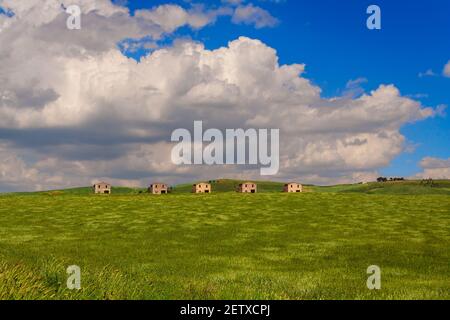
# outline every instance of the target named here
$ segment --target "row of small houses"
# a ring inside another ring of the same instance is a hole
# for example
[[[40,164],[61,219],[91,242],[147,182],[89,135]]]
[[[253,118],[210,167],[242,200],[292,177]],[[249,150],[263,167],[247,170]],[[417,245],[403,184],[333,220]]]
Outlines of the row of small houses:
[[[148,189],[149,193],[158,195],[165,194],[169,193],[170,188],[167,184],[161,183],[155,183],[150,185]],[[192,193],[200,194],[207,193],[205,194],[212,193],[212,185],[209,183],[197,183],[192,186]],[[252,182],[240,183],[236,191],[240,193],[257,193],[257,184]],[[94,184],[93,189],[95,194],[111,194],[112,190],[111,184],[103,182]],[[303,193],[303,186],[298,183],[292,182],[284,185],[283,192],[290,193]]]

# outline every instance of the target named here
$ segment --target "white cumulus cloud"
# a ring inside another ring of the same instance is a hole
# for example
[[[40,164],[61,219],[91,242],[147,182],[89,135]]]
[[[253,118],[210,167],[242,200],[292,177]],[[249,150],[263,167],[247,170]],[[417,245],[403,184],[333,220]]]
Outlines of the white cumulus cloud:
[[[436,179],[450,179],[450,159],[443,159],[430,157],[426,157],[419,163],[423,171],[415,176],[418,178],[429,179],[429,178]]]
[[[123,55],[116,44],[123,39],[150,35],[156,38],[182,25],[201,27],[213,19],[206,11],[187,12],[176,7],[164,6],[131,16],[126,9],[112,5],[108,0],[96,1],[97,8],[83,7],[83,30],[73,31],[65,29],[66,14],[52,5],[53,1],[31,1],[23,2],[0,0],[0,6],[12,9],[16,15],[8,19],[0,33],[0,63],[2,69],[0,79],[0,190],[22,189],[29,190],[86,185],[99,178],[125,185],[145,185],[156,179],[171,183],[220,177],[238,177],[258,178],[259,170],[246,167],[176,167],[170,161],[170,134],[176,128],[192,128],[194,120],[203,120],[205,128],[279,128],[281,133],[280,150],[280,174],[272,178],[318,183],[339,183],[370,180],[376,177],[378,169],[389,164],[405,147],[405,139],[399,130],[402,126],[434,115],[435,111],[408,97],[404,97],[394,85],[383,85],[369,93],[328,99],[321,96],[321,89],[303,76],[305,64],[281,65],[275,50],[258,40],[241,37],[216,50],[207,50],[202,43],[191,41],[176,41],[173,45],[155,50],[138,62]],[[40,5],[47,6],[48,10],[40,11]]]
[[[445,66],[443,72],[444,76],[449,77],[450,77],[450,60]]]
[[[252,4],[246,5],[241,5],[237,7],[233,15],[232,20],[234,23],[241,24],[241,23],[246,24],[252,24],[257,28],[272,27],[276,25],[279,21],[268,12],[260,7],[256,6]]]

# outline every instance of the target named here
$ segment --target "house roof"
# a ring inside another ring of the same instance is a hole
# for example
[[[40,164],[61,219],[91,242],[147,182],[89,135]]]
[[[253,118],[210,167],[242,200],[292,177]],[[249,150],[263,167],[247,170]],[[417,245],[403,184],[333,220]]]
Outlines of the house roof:
[[[204,182],[200,182],[195,184],[192,186],[203,185],[212,185],[210,183]]]
[[[111,186],[111,184],[104,182],[96,182],[98,183],[94,183],[94,185],[99,185],[103,184],[109,186]]]
[[[257,185],[255,184],[257,183],[251,182],[245,182],[238,185],[241,186],[245,184]]]

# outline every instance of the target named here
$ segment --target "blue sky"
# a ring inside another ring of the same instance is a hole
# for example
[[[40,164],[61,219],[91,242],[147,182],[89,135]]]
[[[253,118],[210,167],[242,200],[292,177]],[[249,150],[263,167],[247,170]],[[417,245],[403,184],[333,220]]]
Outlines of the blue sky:
[[[373,1],[353,0],[343,1],[325,0],[311,1],[299,0],[271,1],[257,1],[256,4],[269,12],[280,21],[275,27],[257,29],[249,25],[229,24],[229,17],[221,17],[214,25],[195,31],[187,27],[177,31],[171,38],[186,37],[201,41],[209,49],[219,48],[242,35],[258,39],[277,50],[280,64],[305,63],[307,67],[306,77],[321,87],[323,96],[328,97],[342,94],[348,81],[360,78],[368,79],[361,86],[368,92],[375,89],[381,84],[393,84],[401,91],[402,95],[410,96],[428,106],[450,105],[450,79],[442,76],[443,68],[450,58],[450,2],[445,0],[415,1]],[[450,121],[448,117],[440,116],[404,126],[401,131],[408,140],[408,145],[414,147],[414,151],[405,152],[395,159],[391,165],[381,170],[384,175],[400,175],[409,176],[420,170],[418,164],[423,157],[450,158]],[[366,25],[367,15],[366,10],[370,4],[377,4],[382,10],[382,30],[367,30]],[[128,7],[132,10],[150,8],[168,2],[164,1],[154,1],[138,0],[129,2]],[[419,77],[419,73],[424,73],[431,69],[436,75]],[[172,3],[188,7],[187,1],[172,1]],[[215,1],[207,1],[208,6]],[[220,5],[221,1],[216,1],[216,6]]]
[[[450,106],[450,2],[446,0],[411,1],[319,0],[197,0],[30,0],[24,1],[0,0],[0,167],[0,191],[49,189],[86,185],[101,180],[124,186],[145,186],[153,180],[172,184],[223,177],[245,177],[249,179],[263,179],[252,166],[176,166],[171,159],[171,134],[175,128],[192,128],[194,120],[202,120],[209,128],[280,128],[280,172],[270,179],[319,184],[333,184],[372,181],[380,175],[420,178],[450,178],[450,122],[446,106]],[[381,9],[381,30],[369,30],[366,26],[368,5],[378,5]],[[80,29],[70,29],[67,23],[71,18],[65,8],[73,4],[78,5],[81,13]]]

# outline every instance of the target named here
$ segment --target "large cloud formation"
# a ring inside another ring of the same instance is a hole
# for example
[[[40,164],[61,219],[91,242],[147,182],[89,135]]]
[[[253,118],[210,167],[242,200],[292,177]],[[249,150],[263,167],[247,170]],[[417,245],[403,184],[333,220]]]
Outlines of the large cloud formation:
[[[404,124],[433,116],[435,111],[407,97],[403,97],[394,85],[383,85],[370,93],[357,97],[347,96],[328,99],[321,97],[321,89],[302,76],[306,66],[301,64],[279,65],[276,51],[260,41],[242,37],[217,50],[208,50],[200,43],[192,41],[176,41],[172,46],[156,49],[138,62],[125,56],[116,45],[124,39],[158,39],[182,26],[201,28],[213,22],[226,8],[207,10],[203,8],[183,9],[177,6],[163,6],[131,15],[126,8],[114,5],[108,0],[87,2],[79,1],[83,13],[81,30],[67,30],[64,8],[70,1],[27,1],[0,0],[0,6],[12,14],[0,16],[0,190],[29,190],[84,185],[98,179],[107,179],[117,184],[136,186],[145,185],[154,179],[174,182],[233,176],[257,177],[259,171],[254,168],[227,166],[220,167],[174,166],[169,158],[172,145],[169,141],[172,130],[179,128],[191,128],[194,120],[203,120],[205,127],[223,128],[279,128],[281,133],[280,150],[280,173],[274,179],[321,183],[362,181],[375,178],[378,168],[385,166],[404,149],[405,139],[399,130]]]
[[[423,170],[422,172],[416,175],[416,178],[421,178],[426,179],[430,178],[435,179],[450,179],[450,159],[442,159],[430,157],[425,157],[420,163],[420,165]]]
[[[448,62],[444,67],[443,73],[445,75],[443,76],[450,77],[450,61],[448,61]]]

